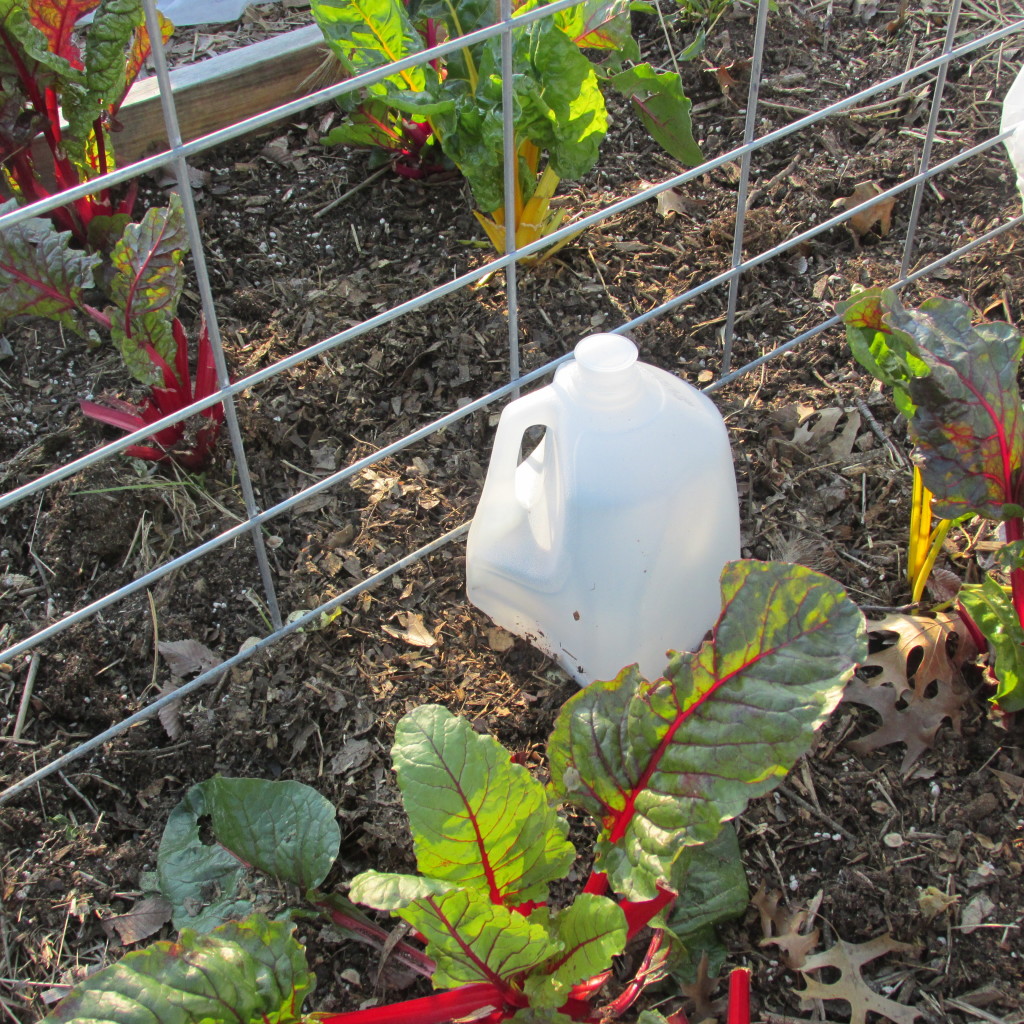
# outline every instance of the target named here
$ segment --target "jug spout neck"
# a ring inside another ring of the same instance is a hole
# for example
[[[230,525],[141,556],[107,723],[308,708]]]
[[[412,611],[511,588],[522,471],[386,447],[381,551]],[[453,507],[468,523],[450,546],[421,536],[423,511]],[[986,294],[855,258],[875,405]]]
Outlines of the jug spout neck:
[[[578,371],[578,383],[581,391],[587,398],[600,402],[618,402],[631,398],[640,386],[637,349],[634,343],[623,336],[612,334],[596,334],[583,339],[575,346],[575,360]]]

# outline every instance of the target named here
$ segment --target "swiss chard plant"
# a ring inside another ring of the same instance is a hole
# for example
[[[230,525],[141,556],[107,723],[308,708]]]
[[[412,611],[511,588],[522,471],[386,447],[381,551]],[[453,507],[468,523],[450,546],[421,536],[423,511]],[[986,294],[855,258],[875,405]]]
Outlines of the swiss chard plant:
[[[481,223],[494,247],[504,252],[506,226],[513,224],[519,246],[545,236],[557,227],[561,216],[548,208],[559,179],[577,179],[593,167],[609,124],[603,89],[620,91],[657,141],[683,164],[698,164],[702,155],[692,136],[688,101],[676,73],[655,71],[649,64],[635,63],[639,51],[630,33],[630,0],[586,0],[578,6],[513,31],[515,183],[514,212],[504,210],[501,43],[498,38],[466,46],[448,55],[394,74],[347,101],[350,117],[326,137],[326,143],[376,147],[389,154],[397,172],[415,177],[439,169],[443,158],[458,168],[470,185]],[[312,12],[344,73],[352,77],[494,24],[498,14],[495,0],[313,0]],[[538,7],[538,0],[513,4],[517,16]],[[598,64],[586,53],[604,55]]]
[[[9,189],[23,202],[37,201],[115,169],[113,138],[119,128],[117,114],[151,49],[140,0],[0,0],[0,164]],[[49,215],[60,230],[69,231],[79,247],[108,252],[131,217],[135,195],[135,184],[118,196],[108,187],[57,208]],[[95,15],[86,30],[75,23],[90,11]],[[160,16],[165,40],[170,34],[171,24]]]
[[[933,511],[946,520],[977,517],[1000,523],[1007,540],[999,555],[1008,586],[989,574],[982,583],[962,585],[957,595],[961,613],[973,631],[988,642],[996,688],[992,700],[1003,713],[1024,710],[1024,421],[1018,377],[1024,346],[1021,334],[1007,323],[973,323],[969,306],[939,297],[926,300],[918,309],[905,309],[891,289],[873,289],[861,292],[839,306],[856,357],[872,374],[893,385],[898,406],[906,417],[923,486],[934,495]]]
[[[802,566],[734,561],[722,572],[723,611],[710,637],[695,653],[671,655],[664,678],[645,681],[634,667],[578,693],[561,708],[548,748],[551,782],[545,787],[497,743],[439,705],[418,706],[398,723],[392,755],[412,834],[418,874],[365,871],[352,879],[348,899],[320,889],[340,846],[332,805],[300,783],[214,778],[191,789],[169,820],[158,857],[158,880],[182,936],[129,955],[75,987],[46,1020],[121,1023],[315,1020],[336,1024],[433,1024],[470,1017],[488,1021],[605,1022],[624,1015],[648,985],[665,978],[674,959],[707,947],[711,925],[743,911],[748,898],[732,819],[780,782],[834,707],[865,646],[863,617],[836,583]],[[292,931],[295,912],[281,913],[281,883],[290,883],[350,936],[382,947],[383,960],[430,979],[434,994],[337,1015],[300,1013],[314,982]],[[565,806],[590,814],[597,830],[596,846],[580,854],[570,842]],[[350,901],[401,917],[411,929],[408,938],[389,935]],[[276,878],[275,890],[256,903],[249,867]],[[635,955],[632,977],[612,982],[612,964],[628,947]],[[731,1021],[749,1022],[740,974]],[[588,880],[573,896],[567,882],[579,869]],[[639,1018],[651,1024],[665,1019],[648,1009]]]
[[[72,247],[71,231],[58,232],[49,221],[38,218],[25,219],[0,235],[0,309],[8,315],[41,315],[88,337],[104,334],[113,341],[131,375],[150,388],[150,397],[140,409],[115,399],[106,404],[83,400],[80,407],[87,416],[132,432],[219,390],[207,328],[201,323],[196,343],[194,376],[190,369],[189,339],[176,313],[184,282],[183,260],[188,250],[180,199],[172,194],[167,208],[151,208],[139,224],[127,223],[107,258]],[[154,461],[173,459],[190,470],[201,468],[210,458],[225,414],[220,402],[202,411],[198,427],[185,420],[156,432],[151,444],[128,447],[127,454]],[[94,304],[96,278],[103,267],[109,268],[107,287],[111,301],[102,309]],[[0,213],[16,208],[13,199],[0,208]]]

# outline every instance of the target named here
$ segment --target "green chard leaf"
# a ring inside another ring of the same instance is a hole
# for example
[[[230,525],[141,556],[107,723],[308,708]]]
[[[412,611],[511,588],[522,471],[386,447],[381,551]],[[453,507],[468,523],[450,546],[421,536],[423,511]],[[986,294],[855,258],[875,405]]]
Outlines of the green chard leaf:
[[[902,308],[895,293],[889,289],[876,288],[860,291],[847,300],[837,304],[836,310],[843,318],[847,333],[847,341],[854,357],[866,371],[882,383],[892,388],[894,401],[899,411],[909,420],[914,415],[915,407],[908,390],[909,381],[929,371],[919,357],[914,339],[895,329],[885,320],[889,313]]]
[[[707,844],[685,848],[673,863],[672,884],[679,894],[668,915],[667,931],[677,950],[673,960],[673,973],[687,983],[695,981],[698,964],[702,954],[708,955],[710,974],[714,975],[725,959],[727,951],[717,937],[715,926],[743,915],[749,903],[749,891],[741,857],[736,830],[731,823],[726,823],[717,837]]]
[[[67,90],[63,97],[62,112],[69,125],[62,139],[67,153],[84,178],[92,177],[101,170],[112,170],[114,165],[109,133],[104,136],[105,167],[97,167],[94,123],[122,99],[131,82],[127,77],[129,70],[129,57],[137,32],[143,32],[144,15],[141,0],[107,0],[99,6],[86,35],[84,80],[81,88]]]
[[[304,998],[312,992],[316,980],[307,967],[303,948],[292,936],[294,925],[270,921],[258,914],[244,921],[226,923],[207,935],[184,929],[176,942],[161,941],[127,955],[115,965],[101,970],[73,988],[41,1024],[231,1024],[261,1020],[266,1022],[299,1020]]]
[[[378,910],[398,911],[416,900],[423,900],[430,896],[441,895],[454,889],[455,884],[421,876],[379,872],[370,870],[361,873],[352,880],[350,894],[351,900]]]
[[[78,52],[71,39],[72,28],[76,19],[97,5],[98,0],[88,0],[84,3],[73,1],[63,5],[41,2],[31,6],[23,0],[0,0],[0,28],[17,42],[28,60],[35,63],[30,73],[41,88],[53,88],[59,92],[83,81],[84,73],[68,58],[78,58]],[[7,82],[16,80],[15,66],[4,47],[0,46],[0,76]]]
[[[477,734],[469,723],[437,705],[424,705],[407,714],[398,724],[392,755],[414,839],[418,867],[423,875],[484,893],[486,898],[511,904],[547,899],[547,882],[565,876],[576,854],[566,837],[567,825],[547,803],[545,788],[522,766],[513,764],[507,751],[491,737]]]
[[[205,932],[229,918],[243,916],[253,910],[249,900],[239,895],[246,866],[307,890],[323,882],[340,849],[340,832],[332,804],[310,787],[294,781],[269,781],[257,779],[214,777],[192,787],[168,818],[158,853],[159,889],[173,905],[175,927],[187,925]],[[200,822],[208,817],[214,842],[204,843],[200,834]]]
[[[107,310],[112,322],[112,336],[130,373],[143,383],[152,384],[161,379],[160,371],[151,361],[144,347],[148,343],[173,367],[177,348],[172,327],[183,286],[183,262],[188,246],[180,198],[172,194],[167,208],[149,208],[140,224],[129,224],[110,255],[115,272],[110,291],[115,304]]]
[[[423,49],[422,41],[411,21],[401,0],[312,0],[311,11],[329,46],[349,74],[354,76],[404,58]],[[402,89],[418,91],[424,89],[425,73],[423,66],[416,66],[391,76],[386,80]],[[382,95],[387,88],[382,82],[368,89],[374,95]]]
[[[640,64],[609,77],[609,84],[627,99],[651,135],[662,148],[681,163],[694,167],[703,160],[701,150],[693,137],[690,113],[692,103],[684,94],[679,75],[673,72],[655,72],[649,64]]]
[[[1007,323],[972,324],[970,307],[948,299],[929,299],[917,310],[896,309],[888,313],[887,322],[913,340],[928,375],[911,379],[907,388],[917,408],[909,426],[924,484],[935,496],[934,511],[937,516],[954,519],[970,512],[991,519],[1005,519],[1024,515],[1024,496],[1021,492],[1024,466],[1024,420],[1017,375],[1024,349],[1023,336]]]
[[[1010,595],[992,577],[986,577],[981,584],[963,584],[956,596],[970,617],[988,641],[992,657],[992,668],[997,680],[997,689],[993,701],[1001,711],[1008,713],[1024,710],[1024,630],[1014,609]]]
[[[684,848],[714,840],[724,823],[742,812],[750,800],[773,789],[813,741],[814,733],[836,706],[856,663],[866,652],[863,616],[837,583],[800,565],[740,561],[728,563],[722,573],[723,610],[711,636],[696,653],[673,655],[664,678],[646,683],[630,668],[610,682],[595,682],[569,700],[561,711],[549,744],[553,787],[560,796],[584,808],[603,823],[594,869],[606,873],[615,891],[634,899],[653,899],[658,881],[672,878],[674,862]]]
[[[630,5],[629,0],[585,0],[580,4],[559,12],[554,17],[555,24],[580,48],[587,49],[620,51],[630,46],[633,41],[631,30]]]
[[[624,911],[611,899],[593,894],[582,893],[567,907],[556,914],[551,920],[552,933],[562,948],[554,961],[545,965],[544,969],[526,980],[525,991],[533,1007],[562,1007],[573,986],[608,969],[613,957],[624,951],[627,934],[627,925]]]
[[[41,316],[53,320],[74,331],[84,334],[81,313],[86,307],[84,293],[93,287],[95,270],[102,258],[97,254],[88,254],[70,246],[71,232],[57,232],[50,219],[30,218],[0,232],[0,320],[19,315]],[[0,214],[11,212],[19,206],[14,199],[0,206]]]
[[[432,979],[433,987],[441,989],[479,982],[507,981],[544,963],[561,952],[561,944],[551,938],[545,927],[504,906],[494,904],[482,893],[469,890],[454,890],[437,896],[431,895],[413,901],[395,912],[427,939],[426,953],[438,964]]]

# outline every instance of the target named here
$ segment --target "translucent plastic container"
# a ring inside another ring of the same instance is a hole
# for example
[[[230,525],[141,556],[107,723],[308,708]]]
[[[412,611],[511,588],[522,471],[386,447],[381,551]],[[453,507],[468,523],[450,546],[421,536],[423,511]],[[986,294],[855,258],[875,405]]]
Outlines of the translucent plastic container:
[[[1021,68],[1004,100],[1000,128],[1001,133],[1015,128],[1014,133],[1005,140],[1011,163],[1017,175],[1017,186],[1024,196],[1024,68]]]
[[[502,627],[525,638],[554,659],[581,684],[613,677],[624,667],[636,662],[647,679],[663,675],[669,650],[695,649],[720,613],[719,575],[725,562],[739,557],[738,501],[726,426],[713,403],[696,389],[667,372],[637,361],[636,345],[619,335],[591,335],[576,346],[576,360],[561,367],[550,385],[510,403],[500,417],[485,484],[467,542],[467,591],[470,600]],[[524,433],[534,425],[546,428],[540,444],[521,462]]]

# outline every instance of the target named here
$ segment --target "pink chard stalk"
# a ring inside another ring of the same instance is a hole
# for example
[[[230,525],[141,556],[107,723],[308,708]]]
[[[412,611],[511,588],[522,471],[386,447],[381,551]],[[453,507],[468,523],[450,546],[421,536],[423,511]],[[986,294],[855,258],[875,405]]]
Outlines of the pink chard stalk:
[[[392,756],[413,839],[418,875],[365,870],[350,882],[350,900],[403,919],[412,929],[407,940],[391,936],[347,899],[318,891],[340,849],[340,832],[332,803],[299,783],[215,777],[192,788],[169,819],[157,860],[160,889],[171,905],[180,937],[132,954],[73,989],[44,1024],[86,1019],[131,1024],[163,1018],[161,999],[174,1006],[177,1021],[300,1020],[328,1024],[438,1024],[458,1020],[597,1024],[623,1017],[651,984],[665,980],[679,959],[715,946],[712,924],[743,913],[749,899],[735,831],[729,824],[753,799],[770,791],[812,744],[815,732],[838,703],[856,662],[866,654],[863,617],[838,584],[802,566],[743,561],[727,564],[722,577],[723,611],[710,639],[695,653],[673,655],[663,678],[647,682],[633,667],[577,693],[560,711],[548,748],[551,782],[545,786],[493,739],[439,705],[418,706],[398,722]],[[248,869],[296,886],[350,938],[382,949],[384,967],[429,977],[435,993],[342,1014],[298,1014],[312,982],[292,927],[253,913]],[[549,885],[566,882],[579,859],[560,808],[567,803],[589,813],[600,826],[588,880],[572,901],[550,903]],[[730,976],[729,1024],[750,1024],[749,974],[741,968]],[[625,981],[613,981],[612,962],[628,949],[639,965]],[[662,1014],[644,1009],[642,1024],[667,1024]],[[144,1010],[125,995],[147,991]],[[200,821],[213,832],[213,844],[200,838]]]

